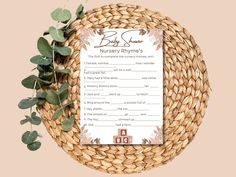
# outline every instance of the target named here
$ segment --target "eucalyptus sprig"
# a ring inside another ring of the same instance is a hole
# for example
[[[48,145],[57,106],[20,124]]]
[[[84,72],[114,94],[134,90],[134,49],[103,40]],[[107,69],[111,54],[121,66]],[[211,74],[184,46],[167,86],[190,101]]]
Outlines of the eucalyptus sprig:
[[[62,129],[67,132],[71,130],[74,124],[75,120],[75,116],[73,115],[70,117],[66,117],[65,111],[69,106],[73,104],[73,100],[68,100],[68,91],[69,83],[62,83],[59,88],[57,84],[55,89],[49,86],[53,84],[53,83],[58,83],[58,79],[57,79],[59,75],[66,75],[70,73],[70,69],[59,69],[56,65],[56,57],[60,58],[61,63],[67,57],[71,55],[71,49],[62,45],[62,44],[66,39],[73,31],[70,27],[71,22],[74,20],[81,19],[84,17],[84,8],[81,4],[76,11],[76,15],[75,19],[72,19],[71,13],[68,9],[62,8],[58,8],[51,13],[51,18],[57,22],[56,27],[52,26],[45,32],[44,31],[43,36],[50,35],[52,39],[51,43],[44,37],[40,37],[37,43],[37,47],[40,54],[35,56],[30,59],[31,63],[36,64],[36,68],[34,68],[38,70],[38,76],[34,75],[31,75],[22,80],[22,85],[26,88],[32,90],[32,96],[21,100],[17,106],[21,109],[29,109],[29,115],[25,115],[25,118],[20,121],[20,124],[23,125],[29,123],[30,125],[30,130],[25,132],[22,136],[21,141],[26,144],[28,149],[32,151],[36,151],[41,147],[41,143],[38,139],[42,136],[35,130],[33,130],[33,125],[41,125],[42,120],[33,109],[34,106],[38,107],[43,105],[46,101],[47,102],[58,107],[52,117],[53,120],[58,120],[63,114],[65,118],[62,122]]]

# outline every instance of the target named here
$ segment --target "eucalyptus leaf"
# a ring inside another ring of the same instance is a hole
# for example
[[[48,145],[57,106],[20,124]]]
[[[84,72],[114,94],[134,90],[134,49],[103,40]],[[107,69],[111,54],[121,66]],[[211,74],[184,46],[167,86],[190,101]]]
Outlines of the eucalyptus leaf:
[[[25,115],[25,118],[29,120],[30,120],[31,117],[27,115]]]
[[[59,105],[60,103],[59,97],[57,93],[55,91],[51,90],[47,91],[47,93],[46,100],[50,103],[54,105]]]
[[[36,96],[38,98],[42,98],[42,99],[46,98],[47,94],[47,93],[43,91],[44,92],[38,92]]]
[[[47,72],[53,72],[54,69],[52,64],[50,65],[46,65],[48,66],[43,65],[39,65],[38,64],[37,69],[40,73]]]
[[[52,84],[52,81],[48,80],[50,81],[39,78],[38,80],[41,85],[48,85]]]
[[[69,34],[75,31],[75,29],[68,28],[67,27],[64,31],[66,35],[70,35]]]
[[[44,72],[45,70],[45,69],[42,64],[41,66],[39,65],[38,64],[37,69],[39,72]]]
[[[46,101],[45,99],[38,99],[38,103],[37,104],[38,106],[42,106]]]
[[[76,11],[77,20],[78,19],[82,19],[84,16],[84,11],[83,13],[84,7],[82,4],[80,4]]]
[[[28,119],[24,119],[20,121],[20,124],[23,125],[29,122],[29,120]]]
[[[38,81],[38,77],[34,75],[32,75],[22,80],[22,82],[21,82],[24,87],[31,89],[39,89],[40,87],[39,83],[36,81]],[[36,84],[34,83],[37,82]]]
[[[65,22],[70,20],[72,16],[70,11],[66,9],[58,8],[52,12],[51,15],[52,19],[59,22]]]
[[[40,65],[50,65],[52,63],[52,59],[50,59],[46,57],[40,56],[42,55],[39,55],[32,57],[30,60],[32,63]]]
[[[59,90],[59,94],[67,90],[68,90],[69,86],[70,85],[66,82],[62,84]]]
[[[61,103],[62,103],[67,99],[69,94],[67,89],[66,91],[65,91],[59,94],[61,95],[59,95],[60,99]]]
[[[69,102],[65,104],[61,107],[57,109],[53,115],[52,119],[55,120],[57,120],[63,113],[64,109],[74,103],[72,102],[74,101],[69,101]]]
[[[30,144],[27,145],[27,147],[30,151],[34,151],[38,150],[41,146],[41,142],[37,141],[35,142],[34,142]]]
[[[40,79],[43,79],[45,81],[46,80],[50,82],[51,82],[54,75],[54,73],[52,72],[43,72],[39,74]]]
[[[31,144],[32,143],[37,139],[38,135],[37,131],[31,131],[33,132],[28,131],[23,134],[21,139],[24,144]]]
[[[47,94],[46,92],[38,92],[36,96],[38,99],[38,103],[36,104],[40,106],[43,105],[45,103]]]
[[[41,85],[48,85],[52,84],[52,81],[48,80],[50,81],[39,78],[38,80]]]
[[[53,57],[53,51],[52,47],[51,47],[46,39],[42,37],[41,36],[38,40],[37,45],[37,47],[39,51],[42,55],[46,57],[51,58]]]
[[[27,115],[25,115],[25,118],[30,121],[31,117]]]
[[[71,54],[71,49],[68,47],[60,47],[56,46],[54,47],[55,51],[56,52],[63,56],[70,56]]]
[[[62,122],[62,129],[67,132],[69,132],[72,128],[74,124],[75,120],[75,117],[73,116],[67,119]]]
[[[75,28],[70,28],[70,26],[66,25],[67,26],[62,26],[64,27],[60,28],[64,33],[65,37],[66,36],[75,31]]]
[[[60,70],[56,69],[55,72],[61,74],[69,74],[70,73],[70,69],[64,69]]]
[[[64,24],[68,24],[69,20],[62,22]]]
[[[58,108],[55,112],[52,117],[53,120],[56,120],[63,114],[64,108]]]
[[[45,85],[49,85],[53,82],[49,81],[48,81],[41,79],[34,75],[32,75],[22,80],[22,82],[21,82],[24,87],[31,89],[36,89],[36,90],[40,89],[40,84],[41,86]]]
[[[47,31],[46,30],[43,34],[43,36],[49,35],[49,32]]]
[[[81,4],[80,4],[76,11],[76,14],[80,13],[84,10],[84,6]]]
[[[86,13],[82,12],[77,15],[77,19],[83,19],[85,15],[85,14]]]
[[[36,115],[36,112],[33,112],[31,115],[31,123],[35,125],[40,125],[41,123],[41,118]]]
[[[25,123],[31,122],[31,117],[27,115],[26,114],[25,119],[21,120],[20,123],[22,125],[27,124]]]
[[[58,93],[61,103],[65,101],[68,97],[69,94],[68,91],[69,84],[67,83],[63,83],[58,92]]]
[[[22,109],[27,109],[32,107],[37,104],[38,100],[37,98],[29,98],[21,100],[19,104],[18,105],[19,108]]]
[[[62,30],[58,29],[57,29],[54,27],[50,27],[49,30],[49,32],[51,36],[55,41],[60,42],[64,42],[65,40],[64,36],[64,32]]]

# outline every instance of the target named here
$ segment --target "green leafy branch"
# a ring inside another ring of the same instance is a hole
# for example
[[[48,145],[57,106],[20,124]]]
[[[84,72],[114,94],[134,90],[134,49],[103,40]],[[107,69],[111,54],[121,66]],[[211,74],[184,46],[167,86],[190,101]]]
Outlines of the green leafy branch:
[[[51,45],[45,37],[40,37],[37,43],[37,47],[40,54],[35,56],[30,59],[31,63],[35,64],[37,65],[35,69],[38,70],[38,76],[34,75],[31,75],[21,81],[22,84],[25,88],[33,90],[32,96],[21,100],[17,106],[21,109],[30,109],[29,115],[25,115],[25,118],[20,121],[21,126],[27,123],[31,124],[30,125],[30,130],[25,132],[22,136],[21,141],[26,144],[28,149],[32,151],[38,150],[41,146],[41,142],[37,139],[42,136],[35,130],[33,130],[33,125],[41,125],[42,120],[33,109],[34,106],[38,107],[42,106],[45,102],[57,106],[56,110],[52,117],[53,120],[56,120],[60,118],[64,115],[65,118],[62,122],[62,130],[67,132],[71,130],[74,124],[75,120],[75,116],[73,115],[70,117],[66,117],[65,111],[69,106],[73,104],[73,100],[68,100],[69,92],[68,93],[69,83],[62,83],[60,87],[58,85],[58,77],[66,75],[70,73],[70,69],[61,69],[57,67],[58,62],[63,62],[65,58],[71,55],[71,48],[63,46],[63,43],[66,39],[73,31],[70,27],[71,22],[78,19],[82,19],[84,16],[84,8],[81,4],[76,11],[76,18],[72,20],[72,16],[70,11],[64,8],[58,8],[51,13],[51,18],[57,22],[57,27],[52,26],[42,35],[45,36],[50,35],[52,39]],[[55,83],[55,89],[49,86]],[[55,60],[60,57],[60,61]],[[62,27],[58,26],[62,25]]]

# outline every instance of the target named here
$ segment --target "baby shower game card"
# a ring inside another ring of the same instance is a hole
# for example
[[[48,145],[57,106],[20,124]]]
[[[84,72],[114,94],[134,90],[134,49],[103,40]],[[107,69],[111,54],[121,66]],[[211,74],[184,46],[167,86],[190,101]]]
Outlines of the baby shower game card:
[[[80,54],[80,123],[81,132],[80,135],[81,144],[123,144],[163,144],[163,31],[156,29],[82,29],[80,32],[80,38],[79,40],[81,49]]]

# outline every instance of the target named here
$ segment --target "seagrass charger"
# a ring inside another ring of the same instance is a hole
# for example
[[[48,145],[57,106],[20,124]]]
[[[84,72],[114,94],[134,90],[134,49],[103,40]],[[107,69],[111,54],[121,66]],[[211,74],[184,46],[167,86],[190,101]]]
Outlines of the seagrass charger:
[[[76,123],[70,132],[66,132],[62,131],[61,124],[62,119],[56,121],[52,120],[52,114],[56,111],[53,105],[46,103],[43,107],[38,110],[49,133],[61,148],[72,157],[80,163],[97,170],[113,174],[136,173],[165,164],[180,154],[193,139],[202,121],[208,101],[210,89],[206,66],[201,53],[200,49],[193,38],[188,31],[176,22],[158,12],[154,12],[143,7],[134,5],[116,4],[111,4],[86,12],[85,17],[81,20],[74,21],[70,26],[75,30],[63,45],[68,46],[72,49],[72,55],[65,60],[63,67],[67,68],[71,70],[69,76],[60,79],[69,83],[69,98],[75,101],[73,105],[66,111],[66,115],[76,114]],[[124,146],[120,145],[80,145],[80,53],[80,28],[156,28],[164,30],[164,129],[164,144],[159,146],[155,145],[128,145]],[[56,84],[60,85],[60,81]]]

